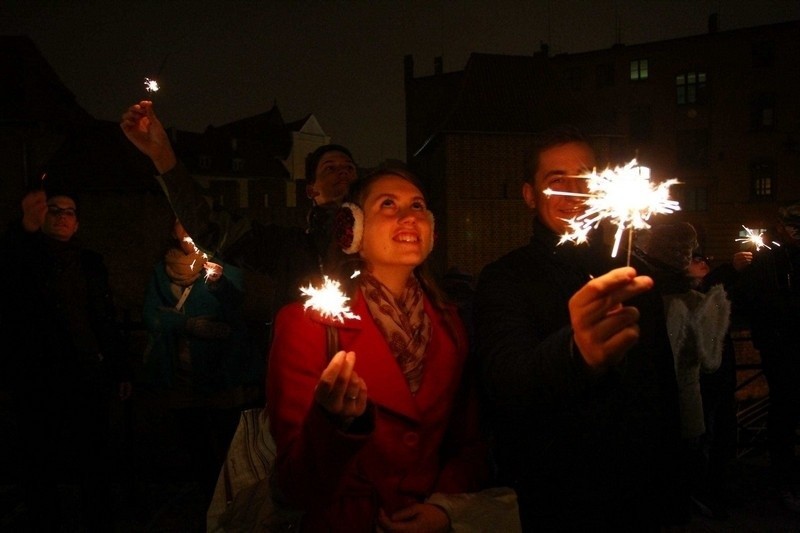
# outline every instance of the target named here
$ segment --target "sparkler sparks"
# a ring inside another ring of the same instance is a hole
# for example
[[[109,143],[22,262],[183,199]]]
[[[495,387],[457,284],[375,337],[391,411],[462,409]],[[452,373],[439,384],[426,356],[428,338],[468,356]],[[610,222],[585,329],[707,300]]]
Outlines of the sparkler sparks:
[[[762,247],[766,247],[768,250],[772,248],[764,242],[763,237],[763,233],[757,231],[742,225],[747,234],[745,237],[735,239],[736,242],[749,243],[753,244],[756,251],[759,251]],[[779,246],[781,244],[776,241],[772,241],[772,244]]]
[[[205,269],[205,280],[208,281],[209,277],[213,274],[218,265],[208,262],[208,255],[200,250],[194,243],[191,237],[185,236],[183,239],[184,242],[191,244],[194,249],[195,253],[201,254],[204,261],[203,266]],[[193,272],[195,268],[196,260],[190,264],[190,270]]]
[[[650,182],[650,168],[639,165],[635,158],[625,166],[606,170],[599,174],[595,171],[575,178],[587,180],[587,193],[564,192],[547,189],[543,192],[548,195],[564,195],[585,198],[586,210],[580,215],[567,220],[570,230],[561,237],[559,244],[571,241],[580,244],[586,242],[589,231],[597,227],[603,219],[608,219],[617,226],[611,257],[616,257],[623,232],[627,229],[635,230],[649,228],[648,220],[654,214],[668,214],[681,209],[678,202],[669,198],[669,188],[680,182],[676,179],[670,179],[656,185]]]
[[[304,304],[304,309],[312,308],[320,313],[322,317],[329,317],[339,322],[343,322],[345,318],[360,320],[360,316],[353,313],[347,304],[349,298],[344,295],[341,291],[339,282],[324,276],[322,287],[318,288],[311,286],[300,288],[301,293],[309,297]]]
[[[145,78],[144,80],[144,84],[147,92],[157,92],[160,88],[157,81],[149,78]]]

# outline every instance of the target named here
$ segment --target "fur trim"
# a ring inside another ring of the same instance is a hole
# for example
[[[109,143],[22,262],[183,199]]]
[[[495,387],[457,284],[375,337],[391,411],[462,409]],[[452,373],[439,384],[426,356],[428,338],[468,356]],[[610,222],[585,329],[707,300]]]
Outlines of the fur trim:
[[[355,204],[348,202],[344,202],[336,216],[335,225],[335,230],[337,242],[345,254],[352,254],[358,252],[361,248],[364,226],[364,219],[362,210]]]

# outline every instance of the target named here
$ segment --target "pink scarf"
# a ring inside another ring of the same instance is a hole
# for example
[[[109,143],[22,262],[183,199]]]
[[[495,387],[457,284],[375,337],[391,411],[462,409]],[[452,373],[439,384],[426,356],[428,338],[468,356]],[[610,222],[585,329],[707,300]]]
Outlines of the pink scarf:
[[[424,310],[422,289],[416,277],[410,276],[400,299],[395,299],[389,290],[375,278],[367,273],[361,272],[361,288],[371,314],[379,329],[389,344],[390,349],[408,382],[412,394],[416,393],[422,381],[425,355],[431,332],[431,322]]]

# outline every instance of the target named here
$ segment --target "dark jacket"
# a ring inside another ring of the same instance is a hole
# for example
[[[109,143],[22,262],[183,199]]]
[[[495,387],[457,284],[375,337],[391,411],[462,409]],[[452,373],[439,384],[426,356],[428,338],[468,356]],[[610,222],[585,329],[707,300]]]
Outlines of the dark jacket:
[[[108,281],[108,273],[101,255],[81,247],[77,241],[61,242],[39,232],[27,233],[16,220],[4,235],[0,247],[5,258],[0,267],[0,275],[6,284],[2,316],[3,335],[8,345],[15,347],[6,360],[7,376],[13,388],[23,394],[34,394],[55,384],[68,387],[80,383],[99,385],[113,381],[128,381],[130,377],[127,349],[116,321],[116,313]]]
[[[598,378],[589,373],[573,342],[567,303],[572,295],[591,278],[612,269],[610,254],[596,235],[591,246],[557,245],[559,237],[537,222],[530,243],[513,251],[485,267],[479,277],[476,296],[477,340],[482,372],[484,398],[488,408],[500,483],[517,489],[524,528],[531,530],[640,527],[658,522],[660,512],[674,510],[672,464],[679,438],[677,388],[661,296],[655,289],[627,302],[641,310],[641,340],[627,355],[623,363]],[[646,265],[633,264],[641,274]]]
[[[300,288],[313,280],[318,281],[321,275],[322,263],[331,241],[331,228],[336,206],[313,207],[309,214],[309,228],[287,227],[271,224],[267,224],[220,209],[212,209],[203,196],[197,184],[180,162],[174,169],[158,178],[177,217],[199,248],[212,256],[246,269],[268,275],[274,283],[273,314],[285,304],[300,299]]]
[[[240,269],[223,263],[223,276],[216,282],[210,285],[201,275],[194,283],[180,311],[175,310],[178,299],[171,289],[171,283],[162,258],[155,266],[146,290],[143,307],[143,321],[149,332],[149,342],[144,358],[145,382],[159,388],[173,386],[177,369],[175,360],[181,342],[187,342],[192,364],[192,385],[196,393],[202,394],[244,385],[262,385],[264,353],[253,356],[246,324],[242,316],[243,295],[243,275]],[[192,335],[186,331],[186,322],[193,317],[202,317],[227,326],[226,332],[216,337]]]
[[[751,328],[753,343],[757,349],[770,351],[779,350],[790,352],[800,343],[798,335],[800,328],[800,247],[788,245],[780,246],[775,245],[770,249],[764,248],[753,253],[753,262],[742,271],[732,293],[734,301],[742,311]]]

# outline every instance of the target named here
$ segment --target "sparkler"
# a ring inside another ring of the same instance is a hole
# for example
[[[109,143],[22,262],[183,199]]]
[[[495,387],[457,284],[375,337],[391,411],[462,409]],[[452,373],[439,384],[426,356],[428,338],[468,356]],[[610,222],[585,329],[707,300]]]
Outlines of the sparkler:
[[[676,179],[670,179],[656,185],[650,182],[650,169],[638,164],[638,160],[634,159],[624,166],[605,170],[599,174],[595,171],[581,176],[574,176],[575,179],[586,179],[588,193],[577,193],[547,189],[543,192],[548,195],[564,195],[585,198],[586,210],[580,215],[567,220],[570,230],[561,237],[559,244],[570,241],[580,244],[586,242],[589,231],[597,227],[603,219],[609,219],[617,228],[611,256],[616,257],[624,230],[629,229],[628,264],[630,260],[630,242],[632,238],[632,230],[649,228],[648,220],[654,214],[668,214],[681,209],[678,202],[669,198],[669,188],[680,182]]]
[[[203,252],[195,245],[193,240],[189,236],[183,238],[184,242],[191,244],[194,249],[195,253],[200,254],[204,260],[203,266],[205,269],[205,280],[207,281],[214,271],[216,265],[208,261],[209,257],[205,252]],[[196,260],[194,260],[190,265],[190,270],[194,271]]]
[[[147,92],[153,93],[158,91],[160,87],[159,86],[157,81],[146,77],[144,80],[144,84]]]
[[[318,288],[311,285],[300,288],[301,293],[308,297],[304,305],[304,309],[311,308],[319,312],[322,317],[328,317],[339,322],[343,322],[345,318],[360,320],[360,316],[353,313],[347,304],[349,298],[344,295],[340,289],[341,286],[339,282],[324,276],[322,286]]]
[[[763,237],[763,233],[757,231],[742,225],[747,234],[745,237],[735,239],[736,242],[749,243],[753,244],[755,248],[755,251],[759,251],[762,247],[766,247],[768,249],[772,248],[764,242]],[[781,244],[776,241],[772,241],[772,244],[779,246]]]

